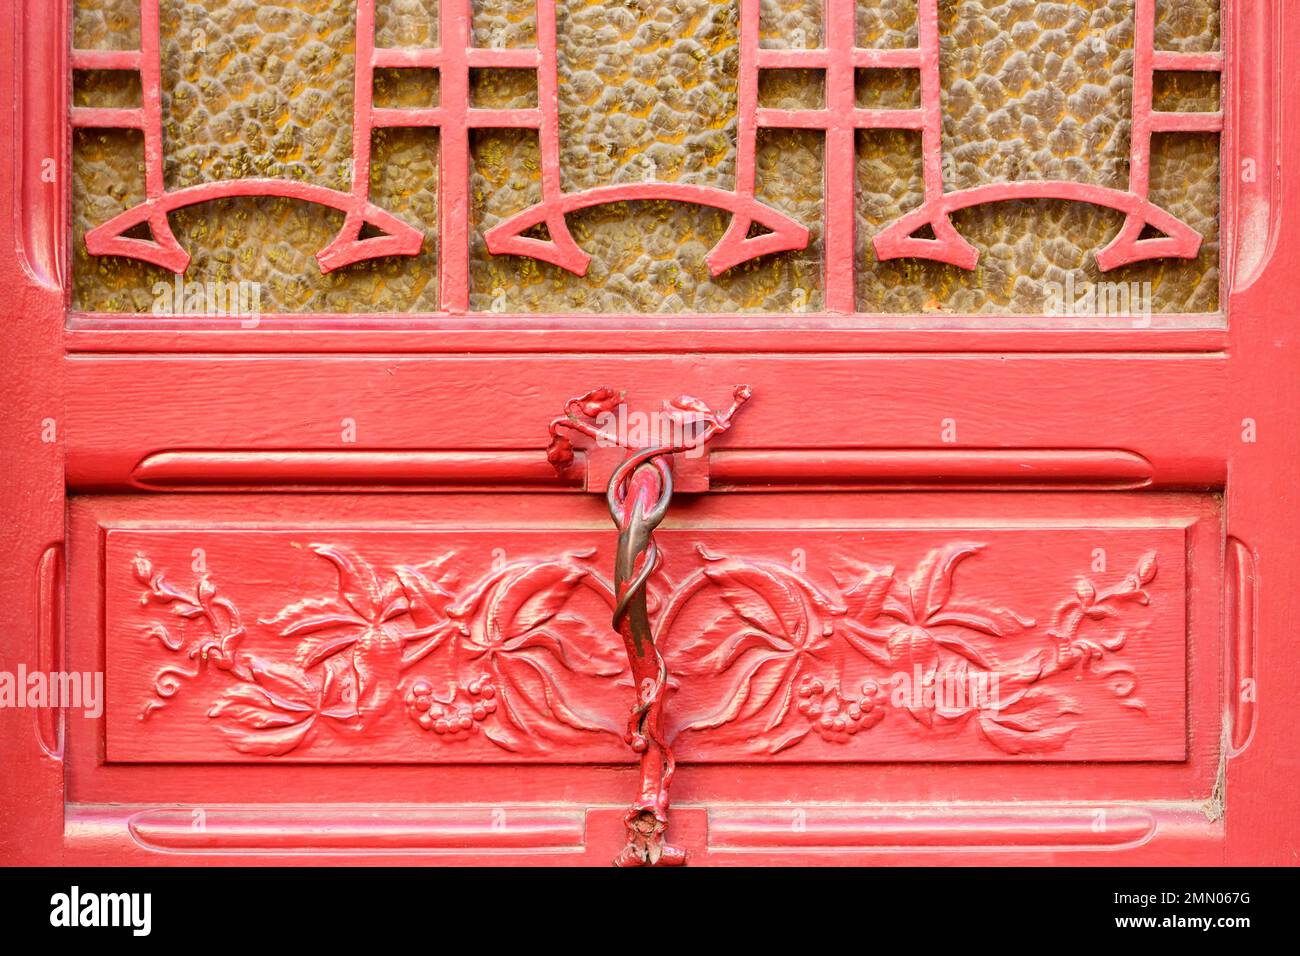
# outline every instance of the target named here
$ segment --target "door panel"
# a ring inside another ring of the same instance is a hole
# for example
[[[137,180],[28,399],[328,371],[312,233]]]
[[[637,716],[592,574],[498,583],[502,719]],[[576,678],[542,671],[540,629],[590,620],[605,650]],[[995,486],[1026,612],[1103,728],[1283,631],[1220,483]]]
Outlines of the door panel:
[[[1213,504],[1164,498],[1165,517],[1133,512],[1149,503],[1116,498],[1103,522],[1067,499],[1022,527],[963,521],[959,513],[915,514],[908,496],[887,503],[850,496],[832,498],[813,526],[770,522],[778,500],[726,497],[658,536],[666,563],[657,594],[659,643],[678,685],[668,708],[668,728],[681,763],[745,761],[1185,761],[1189,522]],[[611,535],[590,525],[529,530],[507,524],[491,530],[412,529],[147,527],[134,523],[104,531],[107,685],[106,758],[113,762],[243,762],[257,757],[328,762],[620,762],[626,760],[621,713],[631,680],[621,653],[604,636],[613,604]],[[870,512],[898,514],[888,525],[861,524]],[[1195,652],[1213,658],[1214,636],[1207,633]],[[1030,503],[1011,499],[1011,512],[1023,517]],[[498,521],[520,505],[506,501]]]
[[[935,781],[973,799],[985,793],[985,776],[969,763],[1025,765],[1020,785],[1054,796],[1191,795],[1212,782],[1218,741],[1215,687],[1222,680],[1216,498],[1189,494],[912,493],[900,495],[714,492],[690,502],[660,536],[665,556],[662,645],[677,686],[667,709],[686,793],[709,765],[773,767],[769,786],[792,797],[853,778],[855,791],[913,799]],[[143,762],[149,784],[177,794],[202,780],[204,793],[227,775],[184,765],[240,764],[249,772],[281,774],[286,763],[335,765],[293,772],[293,781],[353,779],[345,765],[361,762],[373,793],[421,779],[397,764],[434,764],[448,795],[458,791],[456,764],[484,763],[509,780],[515,765],[557,764],[558,780],[587,766],[630,763],[621,735],[630,682],[608,634],[610,538],[599,506],[582,495],[513,495],[489,503],[480,495],[249,498],[218,495],[79,498],[74,507],[74,592],[103,595],[102,609],[74,598],[73,658],[93,662],[101,629],[108,691],[106,724],[76,721],[72,749],[103,753],[104,769],[81,765],[73,780],[103,800]],[[944,674],[963,669],[967,680],[937,685],[968,692],[967,714],[951,699],[895,698],[889,680],[929,670],[927,632]],[[470,731],[424,727],[411,688],[421,681],[477,718]],[[393,653],[350,640],[369,629],[354,622],[367,585],[383,593]],[[940,603],[922,634],[895,619],[919,579]],[[877,682],[877,697],[854,728],[821,727],[812,708],[845,715],[866,680]],[[488,672],[493,691],[498,706],[478,717],[468,686]],[[1133,766],[1098,779],[1088,766],[1099,759]],[[816,775],[791,778],[779,765],[821,765]],[[264,511],[283,517],[285,529],[246,520]],[[462,796],[483,794],[486,766]],[[929,765],[923,782],[905,769],[918,760]],[[987,671],[1000,681],[988,688],[973,678]],[[752,793],[746,784],[729,789],[734,800]]]

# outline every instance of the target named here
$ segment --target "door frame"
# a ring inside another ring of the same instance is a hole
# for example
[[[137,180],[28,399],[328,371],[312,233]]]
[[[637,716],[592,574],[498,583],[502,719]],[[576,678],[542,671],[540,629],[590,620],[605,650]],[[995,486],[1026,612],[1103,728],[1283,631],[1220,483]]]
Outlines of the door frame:
[[[148,363],[181,374],[194,359],[253,369],[257,352],[346,365],[358,353],[399,354],[416,361],[453,362],[466,351],[518,355],[526,368],[543,369],[560,354],[589,353],[595,377],[661,354],[692,352],[740,370],[749,356],[785,354],[813,363],[895,352],[897,364],[960,352],[985,370],[1027,360],[1042,377],[1098,382],[1129,398],[1146,382],[1156,397],[1128,413],[1107,403],[1081,410],[1047,400],[1044,423],[983,440],[1029,448],[1063,426],[1083,430],[1095,414],[1119,415],[1131,444],[1177,486],[1222,488],[1225,522],[1223,618],[1224,738],[1218,790],[1226,808],[1220,821],[1177,815],[1163,822],[1158,838],[1123,852],[1077,853],[1069,862],[1128,863],[1296,864],[1300,848],[1300,794],[1287,771],[1300,765],[1300,742],[1292,728],[1300,693],[1300,654],[1294,627],[1300,616],[1300,510],[1295,479],[1300,463],[1300,313],[1291,277],[1300,273],[1300,245],[1281,241],[1300,220],[1297,125],[1281,105],[1300,101],[1300,71],[1285,69],[1300,53],[1300,20],[1282,16],[1281,1],[1232,4],[1223,27],[1229,62],[1223,96],[1231,121],[1223,142],[1224,328],[1123,330],[987,327],[923,328],[903,317],[884,326],[836,316],[690,316],[686,331],[664,330],[657,319],[629,316],[596,322],[583,316],[374,318],[359,329],[340,316],[270,317],[256,330],[231,330],[202,321],[175,323],[67,314],[68,80],[62,38],[36,0],[0,0],[0,63],[0,102],[14,102],[0,125],[0,168],[12,186],[0,226],[0,288],[4,293],[6,415],[0,417],[6,471],[0,492],[4,602],[0,603],[0,661],[56,669],[64,659],[67,495],[130,484],[130,468],[167,436],[161,395],[82,391],[111,379],[117,363]],[[0,863],[27,864],[212,861],[201,855],[147,853],[102,822],[97,808],[68,809],[61,715],[21,708],[0,708]],[[1045,862],[1043,854],[942,852],[926,856],[928,862]],[[686,834],[708,827],[707,809],[684,807],[675,824]],[[812,856],[795,852],[736,856],[742,862],[807,862]],[[1259,174],[1244,185],[1237,172],[1251,159]],[[204,427],[214,436],[231,421],[218,418]],[[1242,699],[1242,680],[1253,681],[1254,699]],[[941,402],[917,411],[929,420]],[[55,158],[53,182],[41,174]],[[420,414],[418,403],[395,411]],[[1160,392],[1162,378],[1178,387]]]

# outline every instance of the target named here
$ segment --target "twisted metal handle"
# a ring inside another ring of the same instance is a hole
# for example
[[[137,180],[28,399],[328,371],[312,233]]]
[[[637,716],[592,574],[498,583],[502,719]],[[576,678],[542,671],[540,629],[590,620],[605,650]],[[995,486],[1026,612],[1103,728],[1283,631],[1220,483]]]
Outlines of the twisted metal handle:
[[[672,480],[665,449],[654,448],[629,457],[612,475],[607,494],[611,515],[620,532],[615,562],[615,607],[612,624],[624,639],[638,697],[630,715],[625,740],[641,757],[641,789],[637,800],[624,817],[629,843],[615,861],[620,866],[681,864],[686,860],[684,852],[663,840],[668,821],[669,790],[676,765],[672,751],[662,732],[662,708],[668,680],[667,665],[654,642],[648,614],[647,585],[662,561],[653,534],[665,515],[672,496]]]
[[[615,606],[611,622],[625,643],[637,697],[629,716],[625,740],[641,757],[640,794],[623,819],[629,841],[614,861],[617,866],[680,865],[686,861],[685,851],[666,842],[670,787],[675,769],[674,755],[662,729],[663,704],[668,687],[668,667],[654,640],[648,609],[648,583],[662,562],[653,534],[666,515],[673,493],[671,456],[691,448],[697,448],[730,426],[732,417],[752,394],[748,386],[736,386],[732,407],[716,413],[699,400],[684,395],[670,402],[671,407],[690,415],[701,429],[678,443],[634,450],[611,476],[606,495],[611,517],[619,532],[615,563]],[[622,404],[624,394],[604,387],[568,402],[565,417],[552,421],[548,459],[561,471],[573,463],[573,446],[563,430],[573,430],[597,440],[627,445],[579,417],[597,418]]]

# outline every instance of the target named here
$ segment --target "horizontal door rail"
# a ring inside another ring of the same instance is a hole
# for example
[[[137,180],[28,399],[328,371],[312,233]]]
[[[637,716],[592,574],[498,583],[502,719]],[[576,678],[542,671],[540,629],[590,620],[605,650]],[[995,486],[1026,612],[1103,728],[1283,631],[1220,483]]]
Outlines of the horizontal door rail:
[[[1133,490],[1145,488],[1216,488],[1225,483],[1222,462],[1182,461],[1160,471],[1144,456],[1120,449],[941,448],[863,449],[721,449],[708,455],[708,484],[715,489],[795,491],[801,489],[894,490],[930,489],[991,490]],[[280,491],[365,490],[531,490],[582,491],[592,458],[579,450],[573,464],[558,475],[538,449],[430,450],[226,450],[167,450],[147,455],[129,474],[113,475],[70,469],[70,484],[77,490],[217,491],[259,489]]]

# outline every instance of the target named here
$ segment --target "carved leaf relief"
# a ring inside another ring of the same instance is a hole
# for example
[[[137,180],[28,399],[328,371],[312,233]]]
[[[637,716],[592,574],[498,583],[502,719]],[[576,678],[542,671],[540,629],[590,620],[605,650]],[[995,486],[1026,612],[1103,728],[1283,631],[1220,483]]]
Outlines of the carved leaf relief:
[[[1138,668],[1129,652],[1153,627],[1150,587],[1160,573],[1156,551],[1146,552],[1116,584],[1083,576],[1040,619],[963,584],[963,567],[999,560],[987,541],[957,540],[931,548],[906,567],[837,550],[819,575],[763,557],[719,551],[699,543],[672,551],[650,610],[669,671],[668,728],[688,760],[729,752],[773,755],[808,746],[812,738],[873,760],[870,730],[892,726],[923,753],[935,740],[959,740],[964,752],[1030,756],[1058,752],[1088,720],[1146,719]],[[210,730],[239,753],[259,758],[309,752],[327,755],[350,740],[404,740],[402,747],[433,759],[455,759],[457,748],[478,737],[499,752],[531,757],[619,752],[631,682],[617,636],[609,627],[614,594],[595,549],[481,565],[456,548],[424,561],[378,563],[342,544],[313,543],[304,555],[332,570],[334,585],[254,619],[221,592],[214,573],[181,587],[140,552],[130,567],[143,596],[135,633],[156,663],[149,695],[135,706],[147,725],[181,695],[202,695]],[[1086,687],[1091,695],[1087,713],[1079,696]]]

